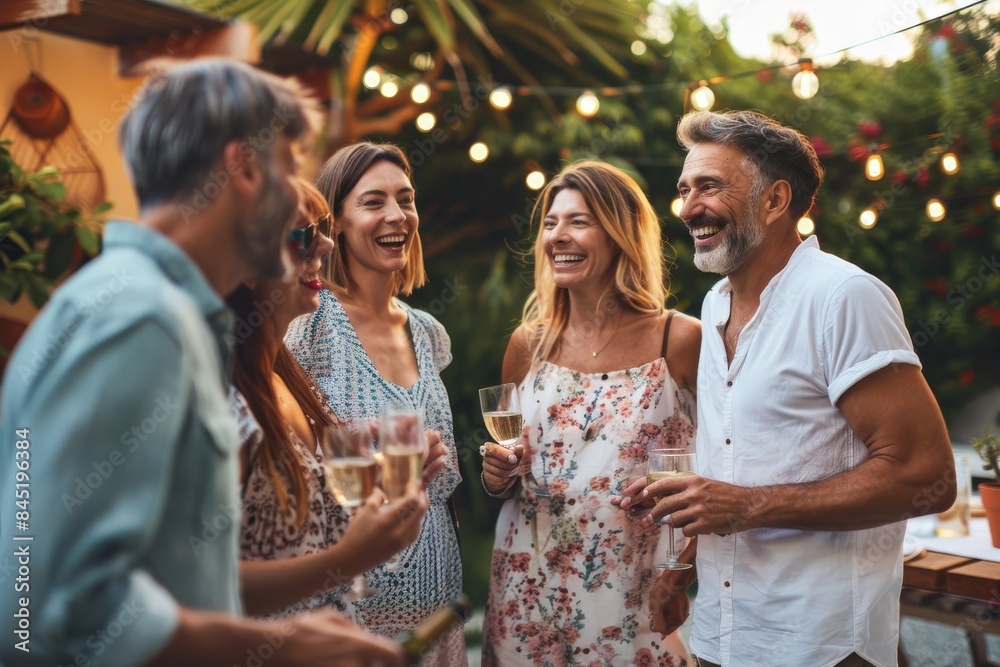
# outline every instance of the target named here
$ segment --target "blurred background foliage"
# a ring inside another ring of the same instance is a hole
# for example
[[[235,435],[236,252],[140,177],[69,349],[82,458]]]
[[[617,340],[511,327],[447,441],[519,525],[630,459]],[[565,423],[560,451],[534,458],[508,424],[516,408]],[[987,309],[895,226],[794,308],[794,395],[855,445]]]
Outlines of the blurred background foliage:
[[[793,96],[789,83],[796,67],[755,72],[770,65],[794,63],[809,52],[812,28],[804,18],[794,19],[786,32],[773,37],[773,63],[739,57],[727,42],[725,25],[706,26],[692,9],[620,0],[511,1],[481,0],[413,1],[409,3],[239,0],[186,0],[201,10],[225,10],[262,23],[276,48],[286,41],[316,46],[336,66],[325,153],[359,138],[398,143],[412,159],[430,283],[409,301],[435,315],[450,332],[455,360],[443,374],[454,409],[456,438],[465,482],[457,493],[467,591],[479,605],[485,601],[493,527],[499,504],[480,489],[478,447],[487,437],[479,412],[477,389],[498,382],[505,344],[531,286],[531,213],[536,193],[525,186],[525,174],[538,169],[550,177],[573,160],[591,156],[621,166],[637,178],[660,213],[672,269],[670,306],[698,317],[703,296],[717,279],[694,269],[692,242],[670,208],[684,156],[674,137],[688,83],[718,75],[757,72],[714,85],[715,109],[759,109],[809,136],[828,173],[811,218],[823,249],[856,263],[888,284],[898,296],[928,380],[948,417],[1000,381],[1000,283],[998,211],[991,202],[1000,187],[1000,91],[997,62],[1000,17],[974,10],[932,22],[910,33],[916,44],[914,57],[887,67],[845,59],[832,68],[819,67],[820,93],[805,101]],[[364,72],[373,66],[401,88],[393,99],[360,85]],[[579,92],[564,87],[591,87],[601,100],[598,114],[584,118],[573,109]],[[500,112],[484,101],[491,86],[512,84],[513,106]],[[886,176],[877,182],[865,179],[863,165],[872,147],[881,147]],[[436,113],[438,134],[418,132],[411,121],[424,110]],[[427,103],[411,101],[408,89],[420,80],[436,83]],[[939,223],[930,221],[924,207],[932,196],[943,201],[948,213]],[[952,176],[941,172],[940,157],[950,150],[959,156],[962,168]],[[469,161],[468,147],[478,140],[489,145],[489,159],[479,164]],[[868,230],[858,225],[859,214],[868,207],[877,211],[877,223]],[[601,95],[603,86],[641,86],[624,95]],[[519,94],[518,86],[544,87],[547,94]]]

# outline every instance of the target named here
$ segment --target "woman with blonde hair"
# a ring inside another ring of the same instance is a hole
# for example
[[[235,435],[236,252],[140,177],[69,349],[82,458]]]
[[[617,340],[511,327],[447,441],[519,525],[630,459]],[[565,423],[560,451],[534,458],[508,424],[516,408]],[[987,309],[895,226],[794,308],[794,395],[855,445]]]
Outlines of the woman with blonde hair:
[[[619,168],[590,159],[567,167],[547,185],[539,200],[541,223],[535,243],[535,288],[524,309],[523,321],[512,336],[503,362],[503,381],[519,384],[525,429],[513,453],[491,442],[485,448],[483,483],[490,494],[506,498],[497,525],[483,645],[485,665],[684,665],[689,657],[677,633],[664,637],[650,628],[649,597],[657,572],[653,565],[666,549],[666,531],[630,519],[610,502],[621,492],[629,474],[644,467],[650,449],[694,447],[694,396],[700,340],[700,322],[664,309],[666,293],[660,226],[654,211],[636,182]]]
[[[327,263],[319,310],[292,323],[285,343],[342,419],[372,419],[388,404],[422,411],[426,427],[436,430],[448,452],[442,459],[445,468],[427,488],[430,505],[415,545],[404,551],[393,568],[378,567],[366,574],[369,585],[379,592],[356,603],[358,623],[377,634],[392,637],[411,629],[460,593],[462,582],[461,560],[448,502],[460,479],[455,448],[450,405],[439,372],[451,362],[450,339],[441,324],[429,314],[409,307],[396,297],[408,295],[426,281],[418,229],[419,222],[409,162],[397,146],[362,142],[339,149],[322,168],[316,184],[332,207],[337,248]],[[423,657],[421,665],[459,667],[467,663],[463,629],[455,628]]]

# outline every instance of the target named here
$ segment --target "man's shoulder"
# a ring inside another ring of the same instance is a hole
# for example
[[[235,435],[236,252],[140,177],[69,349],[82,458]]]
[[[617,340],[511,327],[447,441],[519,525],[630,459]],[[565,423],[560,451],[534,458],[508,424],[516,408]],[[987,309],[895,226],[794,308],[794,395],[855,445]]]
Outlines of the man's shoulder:
[[[891,291],[884,283],[875,276],[849,261],[817,248],[809,248],[804,251],[801,261],[797,262],[793,269],[790,283],[798,289],[805,289],[817,294],[828,295],[842,291],[845,285],[874,285],[881,291]]]

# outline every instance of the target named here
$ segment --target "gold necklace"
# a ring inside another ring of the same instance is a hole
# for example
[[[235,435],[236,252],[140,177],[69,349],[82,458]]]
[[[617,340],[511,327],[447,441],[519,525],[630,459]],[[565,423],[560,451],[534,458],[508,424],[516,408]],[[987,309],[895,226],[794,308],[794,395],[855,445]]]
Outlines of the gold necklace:
[[[608,339],[606,343],[597,351],[592,351],[592,357],[596,358],[596,357],[606,349],[617,333],[621,325],[622,316],[619,316],[619,319],[614,330],[611,335]]]

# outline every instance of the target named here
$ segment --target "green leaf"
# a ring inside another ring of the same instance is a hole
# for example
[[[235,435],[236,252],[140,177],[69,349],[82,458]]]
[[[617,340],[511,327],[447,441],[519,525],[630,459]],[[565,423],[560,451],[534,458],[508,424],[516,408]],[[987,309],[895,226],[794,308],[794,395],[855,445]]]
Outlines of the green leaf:
[[[26,253],[31,253],[31,247],[20,233],[11,229],[6,236],[22,249]]]
[[[495,57],[503,57],[503,51],[499,45],[487,29],[478,11],[475,7],[473,3],[468,0],[448,0],[448,3],[451,7]]]
[[[28,274],[24,274],[23,279],[25,290],[32,304],[37,308],[41,308],[48,301],[50,294],[50,285],[46,282],[34,275]]]
[[[0,297],[13,304],[19,297],[22,289],[20,280],[16,274],[9,272],[0,273]]]
[[[442,50],[448,53],[453,53],[455,48],[455,35],[444,9],[438,4],[437,0],[414,0],[414,3],[422,16],[429,31]]]
[[[55,280],[65,272],[69,267],[72,260],[73,242],[73,235],[68,232],[54,236],[51,240],[50,244],[45,256],[45,263],[43,275],[46,279]]]
[[[326,55],[336,40],[341,34],[345,22],[352,12],[352,3],[339,0],[328,0],[317,18],[304,43],[305,48],[314,50],[321,55]]]
[[[99,215],[106,212],[111,209],[114,205],[110,202],[106,201],[98,205],[93,211],[93,215]]]
[[[15,210],[23,209],[25,205],[25,201],[22,195],[14,193],[10,195],[6,200],[0,203],[0,217],[5,217]]]
[[[53,182],[39,181],[32,184],[32,187],[39,196],[59,202],[63,200],[66,194],[66,186],[60,182]]]
[[[75,236],[81,247],[88,256],[94,256],[98,254],[100,250],[100,241],[98,236],[88,228],[83,226],[77,226],[75,229]]]

